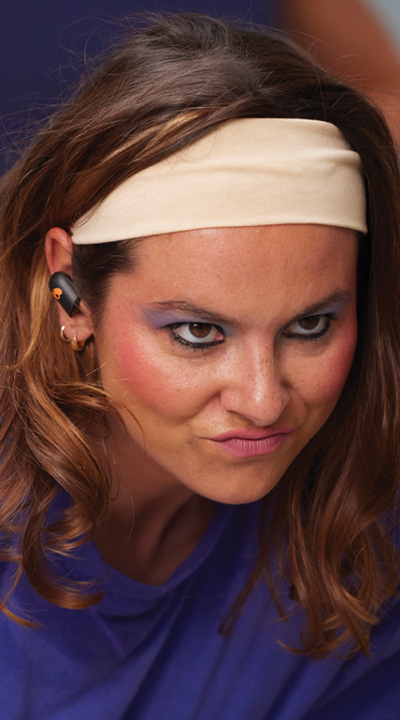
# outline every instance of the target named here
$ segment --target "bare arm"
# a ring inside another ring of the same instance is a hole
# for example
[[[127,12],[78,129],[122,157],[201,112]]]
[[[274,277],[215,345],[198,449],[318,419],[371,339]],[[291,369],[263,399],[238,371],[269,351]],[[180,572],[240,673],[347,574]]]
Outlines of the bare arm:
[[[360,0],[282,0],[283,16],[283,26],[296,42],[311,53],[320,64],[328,70],[364,92],[382,109],[397,143],[400,147],[400,58],[391,40],[367,6]]]

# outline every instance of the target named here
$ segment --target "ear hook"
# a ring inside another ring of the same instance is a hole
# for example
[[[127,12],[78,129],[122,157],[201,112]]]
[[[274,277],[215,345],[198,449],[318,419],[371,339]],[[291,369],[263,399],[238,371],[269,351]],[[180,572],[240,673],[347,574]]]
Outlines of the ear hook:
[[[70,317],[79,310],[80,299],[70,277],[65,272],[56,272],[50,277],[49,286],[53,296],[60,304]]]

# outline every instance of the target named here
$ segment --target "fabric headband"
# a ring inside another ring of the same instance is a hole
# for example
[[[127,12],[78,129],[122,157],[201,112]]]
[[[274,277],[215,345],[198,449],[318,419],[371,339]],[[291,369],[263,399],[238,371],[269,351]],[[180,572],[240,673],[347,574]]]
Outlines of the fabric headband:
[[[360,157],[350,146],[336,126],[327,122],[303,119],[248,118],[225,122],[204,137],[164,160],[130,177],[109,194],[95,209],[82,217],[72,229],[72,241],[77,244],[100,243],[180,231],[210,228],[305,223],[339,226],[366,233],[366,202]]]

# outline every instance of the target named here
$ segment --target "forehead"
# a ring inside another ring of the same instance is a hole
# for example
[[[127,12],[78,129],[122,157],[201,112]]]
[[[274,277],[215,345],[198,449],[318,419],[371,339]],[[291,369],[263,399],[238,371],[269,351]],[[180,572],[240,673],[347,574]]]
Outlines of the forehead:
[[[187,274],[196,275],[203,272],[207,272],[222,279],[233,274],[241,282],[260,279],[263,284],[267,275],[271,282],[285,277],[289,279],[293,274],[338,271],[357,253],[357,233],[349,229],[318,225],[275,225],[268,226],[196,230],[149,237],[136,250],[136,272],[149,274],[162,280],[163,272],[168,271],[168,276],[177,275],[183,283]],[[185,276],[179,276],[182,269],[186,270]]]
[[[348,229],[317,225],[279,225],[253,227],[198,230],[148,237],[135,250],[136,261],[133,274],[125,274],[120,291],[125,291],[132,297],[147,303],[157,303],[178,299],[212,308],[231,316],[233,312],[254,314],[262,307],[275,308],[278,313],[295,312],[303,306],[317,302],[339,288],[355,291],[357,256],[357,233]]]

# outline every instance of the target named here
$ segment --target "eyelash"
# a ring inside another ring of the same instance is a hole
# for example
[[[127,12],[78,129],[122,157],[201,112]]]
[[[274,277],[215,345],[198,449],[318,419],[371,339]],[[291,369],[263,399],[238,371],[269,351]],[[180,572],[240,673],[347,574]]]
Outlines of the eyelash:
[[[335,322],[338,318],[332,313],[322,315],[311,317],[325,318],[327,321],[325,327],[319,332],[312,335],[290,334],[285,335],[286,338],[292,339],[296,339],[301,342],[309,342],[314,341],[325,340],[329,336],[333,329],[332,326],[332,322]],[[297,322],[303,320],[308,319],[307,317],[299,318],[299,320],[293,322]]]
[[[180,336],[175,334],[174,330],[185,325],[192,324],[189,322],[184,323],[176,323],[167,327],[170,331],[172,340],[185,348],[189,350],[202,350],[220,345],[224,343],[225,339],[208,343],[192,343],[186,340]],[[215,327],[223,336],[223,331],[221,327],[210,323],[210,327]]]
[[[204,350],[224,343],[225,339],[208,343],[191,343],[180,336],[174,333],[175,329],[191,323],[187,322],[183,323],[181,322],[167,326],[167,328],[170,332],[172,341],[189,350]],[[336,315],[332,313],[326,314],[313,317],[326,318],[327,322],[322,331],[313,335],[290,334],[283,336],[290,339],[296,339],[301,342],[308,342],[326,339],[332,331],[332,322],[334,322],[338,319]],[[213,325],[221,334],[224,334],[221,326]],[[298,321],[308,319],[305,317],[297,319]]]

